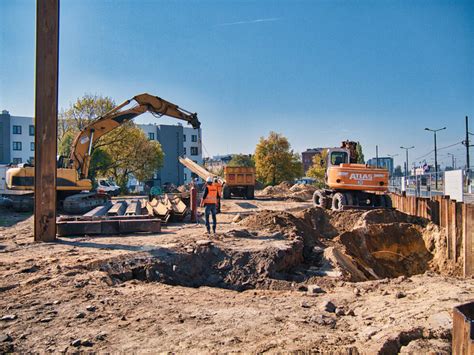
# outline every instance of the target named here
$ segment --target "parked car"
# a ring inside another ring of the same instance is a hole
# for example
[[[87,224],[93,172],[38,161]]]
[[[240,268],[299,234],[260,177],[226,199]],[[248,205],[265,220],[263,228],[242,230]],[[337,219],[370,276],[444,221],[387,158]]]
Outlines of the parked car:
[[[101,178],[97,179],[97,192],[104,193],[112,196],[116,196],[119,195],[120,191],[120,187],[115,184],[115,182],[111,182],[110,180],[104,178]]]

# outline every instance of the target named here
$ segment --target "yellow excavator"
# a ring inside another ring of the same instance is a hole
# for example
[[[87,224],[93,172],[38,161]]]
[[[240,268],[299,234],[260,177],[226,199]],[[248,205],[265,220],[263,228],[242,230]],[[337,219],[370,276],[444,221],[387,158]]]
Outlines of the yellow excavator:
[[[173,117],[185,121],[196,129],[200,128],[200,123],[196,114],[183,109],[178,106],[159,97],[144,93],[127,100],[95,120],[79,132],[73,142],[70,157],[59,157],[57,164],[57,185],[58,199],[66,213],[82,213],[106,202],[108,196],[90,192],[92,188],[92,181],[88,178],[88,174],[94,143],[104,135],[141,114],[148,112],[157,117],[166,116]],[[34,166],[19,166],[7,169],[6,178],[7,196],[12,202],[15,210],[29,210],[33,208]],[[129,108],[124,108],[134,101],[135,105]]]

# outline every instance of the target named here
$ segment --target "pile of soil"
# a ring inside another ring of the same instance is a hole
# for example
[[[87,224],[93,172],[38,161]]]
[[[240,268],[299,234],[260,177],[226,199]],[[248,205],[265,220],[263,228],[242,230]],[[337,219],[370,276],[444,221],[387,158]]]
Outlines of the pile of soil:
[[[300,202],[311,200],[314,192],[316,189],[314,186],[305,184],[292,184],[288,182],[283,182],[278,185],[274,186],[268,186],[258,193],[259,196],[279,198],[282,198],[294,201],[302,201]]]
[[[264,210],[248,216],[238,223],[238,224],[251,230],[267,230],[274,233],[277,232],[282,234],[287,238],[294,239],[300,236],[303,240],[306,248],[310,248],[321,243],[318,242],[319,236],[316,230],[304,220],[290,213],[283,211],[278,211]]]

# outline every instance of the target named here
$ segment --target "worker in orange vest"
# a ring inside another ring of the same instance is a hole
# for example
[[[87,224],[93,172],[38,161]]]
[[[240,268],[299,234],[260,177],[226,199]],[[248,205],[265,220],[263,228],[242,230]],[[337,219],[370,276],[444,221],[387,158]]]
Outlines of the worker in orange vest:
[[[216,185],[218,193],[218,199],[217,210],[217,214],[220,213],[221,213],[221,202],[222,190],[222,186],[223,186],[221,182],[220,183],[217,177],[214,177],[214,184]]]
[[[216,215],[219,195],[217,186],[213,182],[212,176],[206,179],[206,183],[201,203],[201,207],[205,207],[205,222],[208,235],[210,232],[210,228],[209,215],[212,215],[213,225],[213,233],[216,234],[216,224],[217,226]]]

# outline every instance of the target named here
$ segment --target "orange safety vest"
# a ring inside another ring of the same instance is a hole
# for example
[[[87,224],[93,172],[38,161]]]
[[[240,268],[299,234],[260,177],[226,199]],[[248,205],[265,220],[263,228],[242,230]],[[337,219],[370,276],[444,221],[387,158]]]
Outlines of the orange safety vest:
[[[218,201],[217,198],[218,194],[218,190],[217,186],[214,185],[216,184],[212,184],[210,185],[206,185],[208,192],[206,197],[203,201],[203,203],[204,205],[209,204],[213,204],[217,205]]]
[[[222,193],[222,184],[218,182],[216,183],[213,183],[213,185],[215,184],[217,187],[217,192],[220,198],[222,196],[221,191]]]

